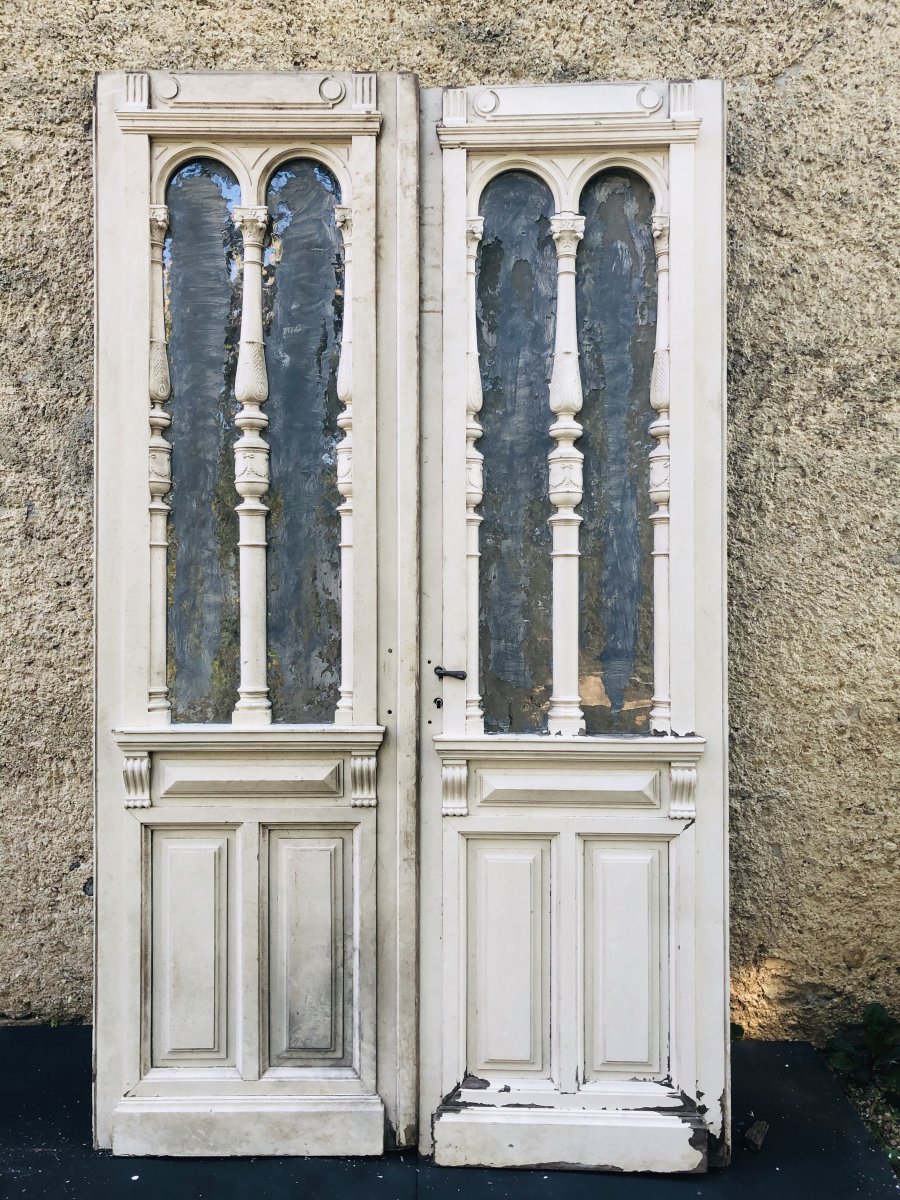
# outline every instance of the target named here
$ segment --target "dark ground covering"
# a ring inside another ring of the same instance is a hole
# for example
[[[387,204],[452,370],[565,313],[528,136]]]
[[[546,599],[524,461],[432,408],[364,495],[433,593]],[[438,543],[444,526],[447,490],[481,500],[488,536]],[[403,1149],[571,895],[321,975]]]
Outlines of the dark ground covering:
[[[590,1173],[439,1168],[410,1152],[373,1159],[125,1159],[92,1150],[90,1130],[91,1030],[87,1027],[0,1027],[0,1197],[61,1200],[164,1198],[170,1200],[414,1200],[464,1197],[468,1200],[531,1200],[538,1197],[565,1200],[750,1200],[883,1200],[900,1195],[900,1185],[821,1056],[807,1043],[744,1041],[733,1044],[735,1154],[730,1169],[706,1176],[621,1176]],[[771,1126],[759,1154],[742,1147],[742,1132],[760,1118]]]

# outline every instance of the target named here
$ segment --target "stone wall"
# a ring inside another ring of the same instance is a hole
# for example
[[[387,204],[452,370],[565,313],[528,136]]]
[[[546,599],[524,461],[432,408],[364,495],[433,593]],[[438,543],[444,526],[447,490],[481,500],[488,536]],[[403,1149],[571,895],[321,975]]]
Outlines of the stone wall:
[[[820,1038],[871,998],[900,1008],[900,908],[897,898],[900,809],[888,790],[887,747],[896,730],[896,578],[900,557],[890,516],[897,503],[896,445],[897,401],[897,29],[891,3],[865,0],[609,0],[606,4],[451,0],[445,4],[211,0],[19,0],[0,11],[0,123],[3,354],[0,358],[3,564],[0,591],[5,651],[0,666],[3,759],[0,789],[0,1013],[4,1019],[88,1019],[91,1007],[91,316],[91,90],[94,71],[127,68],[412,70],[424,84],[723,76],[729,83],[729,466],[732,773],[732,933],[735,1018],[754,1036]]]

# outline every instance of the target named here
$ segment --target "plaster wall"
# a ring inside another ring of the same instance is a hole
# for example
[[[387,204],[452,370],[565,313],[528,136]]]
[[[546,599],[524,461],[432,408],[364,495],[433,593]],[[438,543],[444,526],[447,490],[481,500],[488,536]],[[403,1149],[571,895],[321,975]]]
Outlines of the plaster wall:
[[[897,740],[897,494],[898,130],[897,17],[887,0],[631,0],[513,5],[506,0],[382,3],[355,0],[254,4],[236,0],[8,0],[0,12],[0,323],[0,457],[5,485],[0,517],[4,569],[0,578],[2,748],[0,810],[0,1020],[87,1020],[91,1009],[91,567],[92,309],[91,88],[95,70],[155,68],[413,70],[423,84],[722,76],[729,84],[729,507],[732,765],[732,945],[735,1018],[754,1036],[820,1038],[872,998],[900,1008],[900,906],[897,901],[900,807],[890,789],[888,747]]]

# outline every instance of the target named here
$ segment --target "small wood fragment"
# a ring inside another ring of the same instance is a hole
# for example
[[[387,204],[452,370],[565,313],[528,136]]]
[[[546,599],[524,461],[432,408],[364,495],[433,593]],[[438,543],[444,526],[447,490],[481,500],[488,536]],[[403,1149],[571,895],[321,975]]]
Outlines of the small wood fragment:
[[[757,1153],[761,1150],[763,1142],[769,1129],[768,1123],[763,1120],[757,1120],[746,1130],[743,1136],[743,1141],[746,1148],[752,1152]]]

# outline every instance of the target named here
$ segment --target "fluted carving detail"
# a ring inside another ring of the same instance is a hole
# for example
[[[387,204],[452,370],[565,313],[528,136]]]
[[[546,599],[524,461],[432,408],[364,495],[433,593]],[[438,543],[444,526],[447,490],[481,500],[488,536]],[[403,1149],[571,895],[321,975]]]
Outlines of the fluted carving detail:
[[[338,398],[342,406],[337,422],[343,436],[336,449],[336,483],[343,502],[337,507],[341,522],[341,678],[335,719],[337,724],[348,725],[353,723],[354,552],[353,545],[353,227],[351,207],[339,204],[335,209],[335,220],[342,237],[344,253],[344,301],[342,335],[336,385]]]
[[[654,691],[650,717],[651,729],[656,732],[671,732],[670,669],[670,582],[669,561],[670,435],[669,318],[669,217],[664,214],[653,214],[652,226],[657,262],[657,289],[658,293],[656,339],[650,397],[655,417],[648,430],[656,443],[650,453],[649,496],[655,508],[650,517],[654,533]]]
[[[682,762],[673,761],[670,766],[670,795],[669,816],[673,819],[694,819],[696,815],[696,801],[697,771],[696,766],[692,761]]]
[[[584,233],[584,216],[563,212],[551,218],[551,230],[557,249],[557,313],[553,368],[551,376],[549,402],[556,419],[548,431],[555,444],[548,457],[549,498],[555,510],[550,519],[553,536],[553,691],[548,718],[549,732],[556,734],[577,734],[586,728],[579,696],[578,659],[578,569],[580,516],[574,510],[583,498],[583,454],[574,444],[584,431],[576,418],[581,409],[583,398],[577,342],[575,282],[575,264],[578,245]]]
[[[147,808],[151,806],[150,783],[150,756],[146,753],[125,756],[123,762],[124,804],[125,808]]]
[[[442,815],[446,817],[464,817],[468,815],[467,792],[468,773],[466,760],[444,760],[442,767]]]
[[[352,754],[350,763],[351,775],[351,807],[375,808],[377,804],[376,784],[377,770],[377,759],[375,755],[361,754]]]

